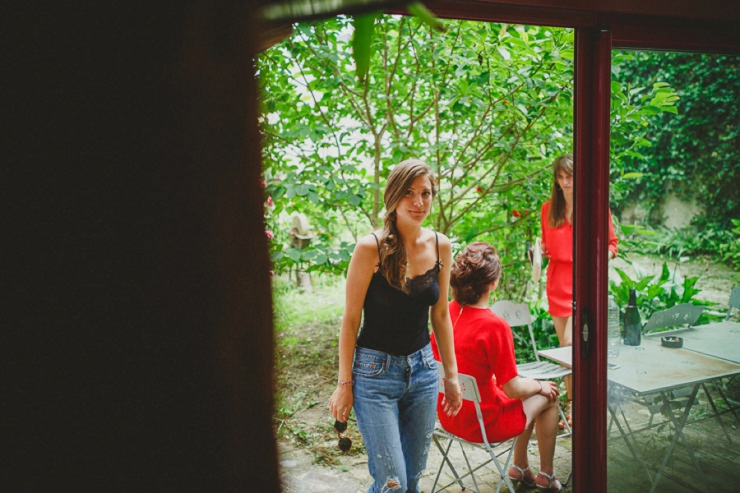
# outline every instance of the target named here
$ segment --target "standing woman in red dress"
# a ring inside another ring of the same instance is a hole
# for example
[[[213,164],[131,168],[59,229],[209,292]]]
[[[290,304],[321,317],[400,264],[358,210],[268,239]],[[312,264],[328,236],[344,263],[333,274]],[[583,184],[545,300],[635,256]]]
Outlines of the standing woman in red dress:
[[[547,284],[546,289],[550,314],[561,346],[572,346],[573,280],[573,157],[571,153],[558,157],[553,164],[553,187],[550,200],[544,203],[541,210],[542,236],[542,245],[543,253],[549,260],[547,271]],[[618,251],[617,246],[618,240],[614,232],[611,215],[609,211],[609,240],[608,251],[609,259],[616,258]],[[565,382],[568,402],[572,402],[571,377],[567,375]],[[567,413],[567,419],[571,422],[570,404]],[[559,426],[564,427],[562,421]]]

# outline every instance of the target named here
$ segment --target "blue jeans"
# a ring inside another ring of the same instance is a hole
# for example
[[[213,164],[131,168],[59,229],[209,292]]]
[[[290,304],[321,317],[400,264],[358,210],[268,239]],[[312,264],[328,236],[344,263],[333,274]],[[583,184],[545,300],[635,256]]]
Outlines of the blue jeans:
[[[431,346],[426,347],[408,356],[396,356],[380,351],[357,347],[353,366],[354,386],[354,407],[358,425],[367,451],[369,471],[374,481],[367,493],[397,492],[402,493],[419,493],[418,484],[425,467],[435,423],[438,388],[438,376]]]

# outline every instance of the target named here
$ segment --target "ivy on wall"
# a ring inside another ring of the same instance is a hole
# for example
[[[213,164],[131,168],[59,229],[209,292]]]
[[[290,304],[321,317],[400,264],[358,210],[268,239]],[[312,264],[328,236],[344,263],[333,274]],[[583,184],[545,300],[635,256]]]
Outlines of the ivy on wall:
[[[637,51],[620,53],[619,69],[614,78],[623,84],[638,86],[666,83],[672,86],[679,98],[676,102],[677,113],[661,112],[650,117],[650,129],[645,138],[649,144],[641,148],[639,154],[626,156],[623,162],[624,171],[643,174],[624,193],[622,199],[615,205],[618,210],[628,202],[661,203],[669,185],[674,193],[688,200],[693,199],[704,206],[705,215],[697,220],[705,226],[724,231],[732,229],[731,219],[740,217],[740,98],[740,56]]]

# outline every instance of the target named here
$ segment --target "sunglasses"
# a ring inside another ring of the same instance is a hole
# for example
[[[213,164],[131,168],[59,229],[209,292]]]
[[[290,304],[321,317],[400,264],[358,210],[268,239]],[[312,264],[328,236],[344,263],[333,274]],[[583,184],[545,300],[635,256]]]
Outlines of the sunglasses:
[[[347,422],[341,422],[337,419],[334,424],[334,428],[337,433],[339,438],[338,445],[339,449],[345,454],[349,451],[352,445],[351,439],[342,435],[342,434],[347,428]]]

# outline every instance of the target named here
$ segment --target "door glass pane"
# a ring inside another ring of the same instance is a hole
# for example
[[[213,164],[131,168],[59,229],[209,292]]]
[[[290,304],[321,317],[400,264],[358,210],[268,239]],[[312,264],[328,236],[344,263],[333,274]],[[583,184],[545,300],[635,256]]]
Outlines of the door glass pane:
[[[701,54],[615,51],[612,60],[612,100],[611,209],[619,242],[619,258],[610,261],[609,290],[617,310],[608,342],[608,379],[607,454],[609,491],[737,491],[740,478],[740,409],[740,321],[736,315],[725,321],[732,288],[740,284],[740,108],[740,56]],[[630,292],[634,294],[635,307],[630,306]]]

